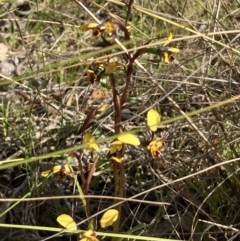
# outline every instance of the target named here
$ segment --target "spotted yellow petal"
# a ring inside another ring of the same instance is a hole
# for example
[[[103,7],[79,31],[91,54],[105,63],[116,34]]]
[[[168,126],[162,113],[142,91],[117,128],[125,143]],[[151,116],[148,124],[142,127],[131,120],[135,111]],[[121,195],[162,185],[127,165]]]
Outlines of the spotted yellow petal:
[[[98,239],[96,237],[96,232],[90,229],[90,230],[85,231],[81,236],[81,237],[80,241],[98,241]]]
[[[115,31],[115,27],[114,26],[111,22],[107,22],[106,25],[105,33],[109,34],[110,33],[114,32]]]
[[[170,63],[169,58],[169,54],[166,52],[164,52],[163,56],[164,54],[164,62],[168,64]]]
[[[162,155],[159,149],[160,148],[165,145],[165,143],[159,139],[156,140],[152,141],[151,141],[147,147],[148,151],[150,152],[151,156],[155,158],[156,157],[158,157]]]
[[[92,84],[97,80],[97,76],[94,72],[94,71],[88,69],[86,72],[87,76],[88,76],[90,81]]]
[[[73,172],[72,171],[69,166],[69,164],[65,164],[63,170],[65,175],[69,176],[73,178],[75,177]]]

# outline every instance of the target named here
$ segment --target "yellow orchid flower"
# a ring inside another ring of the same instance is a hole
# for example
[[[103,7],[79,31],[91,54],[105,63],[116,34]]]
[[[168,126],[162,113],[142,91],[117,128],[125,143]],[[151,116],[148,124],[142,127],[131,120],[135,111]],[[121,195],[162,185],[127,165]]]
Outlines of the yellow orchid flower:
[[[150,153],[152,157],[158,157],[162,155],[159,149],[160,148],[165,145],[165,143],[159,139],[155,139],[157,140],[150,142],[148,146],[147,147],[147,148]]]

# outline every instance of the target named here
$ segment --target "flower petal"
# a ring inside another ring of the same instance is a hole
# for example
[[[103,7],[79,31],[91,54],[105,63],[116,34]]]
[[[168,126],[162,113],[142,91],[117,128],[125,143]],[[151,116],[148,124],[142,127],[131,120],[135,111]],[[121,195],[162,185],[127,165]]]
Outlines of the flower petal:
[[[149,143],[149,146],[148,144],[147,148],[150,153],[152,157],[157,157],[161,156],[161,151],[160,153],[159,148],[165,145],[165,143],[159,139],[155,140]]]
[[[52,170],[53,173],[57,173],[58,172],[62,169],[62,165],[56,165],[58,166],[54,166]]]
[[[41,171],[41,176],[44,177],[45,177],[49,176],[52,172],[51,168],[50,170],[49,170],[42,172]]]
[[[93,84],[97,79],[97,76],[94,72],[94,71],[88,69],[86,72],[87,76],[89,77],[89,81]]]
[[[114,32],[115,31],[115,27],[114,26],[111,22],[107,22],[106,25],[105,33],[109,34]]]
[[[111,143],[108,151],[110,154],[116,153],[116,152],[121,150],[123,146],[123,143],[120,141],[115,141]]]
[[[110,209],[104,213],[100,221],[100,224],[102,228],[103,228],[107,227],[111,225],[117,220],[118,216],[118,211],[115,209]]]
[[[83,137],[82,145],[83,144],[88,144],[88,147],[87,145],[86,150],[90,151],[91,153],[94,150],[98,152],[100,152],[100,150],[97,144],[96,143],[94,138],[92,134],[90,133],[85,133]]]
[[[57,222],[65,228],[73,231],[77,230],[77,226],[75,222],[72,218],[72,217],[66,214],[63,214],[57,217]]]
[[[140,141],[139,138],[134,135],[130,133],[122,133],[124,134],[120,134],[118,137],[118,140],[126,144],[136,145],[140,145]]]
[[[164,54],[164,62],[168,64],[170,63],[169,58],[169,54],[166,52],[164,52],[163,56]]]
[[[153,132],[156,131],[160,123],[161,119],[161,118],[160,114],[156,111],[152,109],[148,111],[147,116],[147,123],[151,131],[152,130]]]
[[[116,162],[121,163],[123,162],[124,158],[125,157],[116,157],[112,156],[111,159]]]
[[[180,52],[180,49],[176,48],[168,48],[167,50],[173,53],[177,53]]]
[[[92,143],[89,145],[92,150],[94,149],[96,152],[100,152],[100,150],[99,146],[95,143]]]
[[[170,32],[168,37],[163,46],[165,46],[171,42],[173,38],[173,36],[171,32]]]
[[[98,25],[97,23],[88,23],[90,24],[82,25],[80,28],[80,30],[84,31],[88,31],[88,30],[96,28]]]

